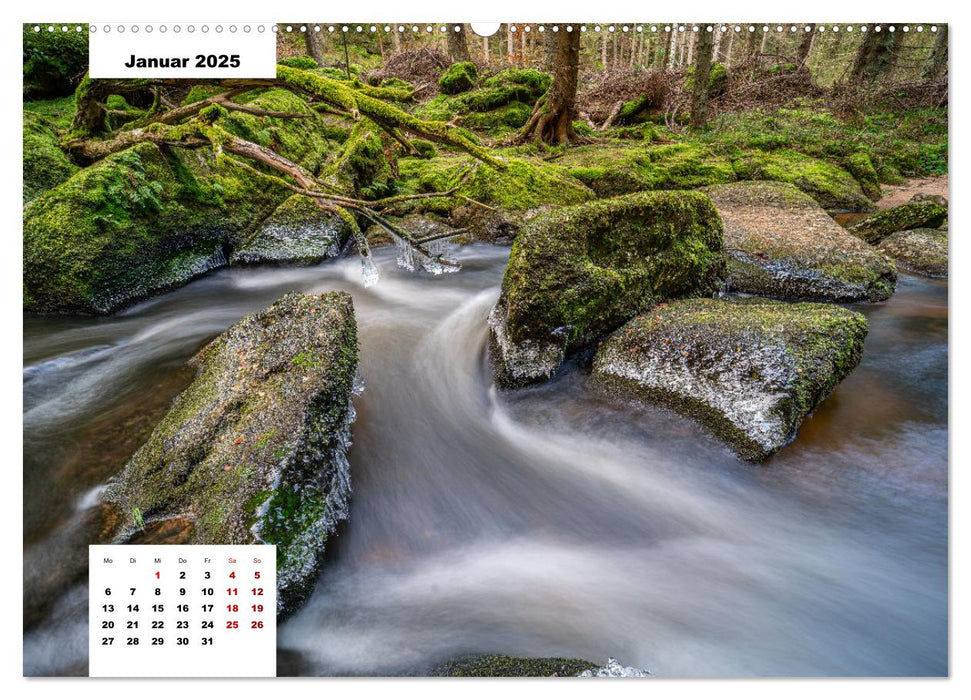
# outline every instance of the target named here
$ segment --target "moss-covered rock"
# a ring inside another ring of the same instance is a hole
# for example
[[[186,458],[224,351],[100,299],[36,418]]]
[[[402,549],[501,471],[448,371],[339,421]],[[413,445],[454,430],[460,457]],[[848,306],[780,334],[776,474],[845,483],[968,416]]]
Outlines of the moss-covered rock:
[[[858,151],[847,157],[842,164],[860,185],[863,192],[870,200],[877,201],[883,196],[879,176],[868,154],[862,151]]]
[[[429,676],[460,677],[562,677],[576,676],[582,672],[596,668],[597,664],[580,659],[562,658],[539,658],[496,655],[482,655],[451,660],[429,671]]]
[[[234,246],[238,237],[271,213],[288,196],[284,188],[263,182],[230,164],[218,165],[202,151],[164,151],[147,142],[111,156],[78,172],[65,182],[34,199],[24,210],[24,308],[28,311],[72,311],[106,313],[144,297],[178,286],[225,263],[224,248]]]
[[[948,274],[948,232],[937,229],[921,228],[912,230],[895,232],[880,242],[877,247],[880,252],[894,259],[899,267],[907,271],[932,278],[946,278]]]
[[[468,91],[475,85],[478,79],[478,74],[474,64],[470,62],[460,62],[453,64],[446,69],[440,77],[438,81],[439,90],[446,95],[453,95]]]
[[[27,202],[34,199],[42,193],[69,179],[78,169],[58,146],[58,135],[53,124],[43,117],[35,113],[25,111],[23,115],[23,201]]]
[[[383,133],[377,125],[367,118],[362,118],[353,127],[337,159],[325,167],[325,174],[329,180],[343,191],[356,196],[365,196],[372,191],[382,195],[392,175],[393,158],[384,148]]]
[[[259,227],[255,233],[234,250],[230,257],[230,264],[243,264],[276,263],[285,264],[313,264],[338,255],[350,234],[347,222],[338,215],[322,211],[310,198],[295,194],[278,207]]]
[[[351,298],[344,292],[318,295],[287,294],[267,309],[242,319],[197,353],[197,378],[179,397],[145,443],[106,490],[103,498],[123,515],[116,538],[124,542],[140,529],[136,512],[148,522],[179,517],[193,524],[187,540],[200,544],[236,544],[265,543],[277,545],[278,612],[289,613],[313,588],[326,544],[340,520],[346,518],[350,484],[346,453],[354,414],[350,404],[357,365],[356,326]]]
[[[496,381],[501,386],[516,386],[547,380],[569,354],[591,344],[634,316],[667,299],[712,293],[724,267],[721,222],[708,196],[697,192],[655,192],[630,195],[557,210],[536,219],[525,226],[514,244],[497,305],[490,316],[491,344]]]
[[[530,107],[548,90],[551,78],[548,74],[529,69],[504,69],[484,80],[481,87],[454,95],[442,94],[416,109],[416,115],[424,119],[440,121],[451,121],[456,119],[463,125],[472,128],[493,128],[511,120],[510,114],[523,111],[521,106],[513,110],[503,109],[518,103]],[[478,116],[497,112],[501,115]]]
[[[779,150],[770,152],[749,152],[731,162],[738,180],[768,180],[792,184],[815,199],[822,207],[832,210],[859,211],[872,211],[874,207],[852,175],[836,165],[791,150]]]
[[[582,146],[571,150],[556,161],[573,177],[587,185],[603,198],[646,190],[687,189],[735,181],[736,175],[729,160],[714,153],[705,145],[690,143],[663,144],[645,144],[634,146]]]
[[[729,299],[688,299],[658,308],[622,327],[605,342],[594,359],[594,378],[612,393],[622,393],[666,405],[701,422],[746,460],[761,461],[791,442],[804,419],[860,361],[868,327],[864,315],[833,305],[782,302],[756,298]]]
[[[947,220],[948,209],[933,202],[923,202],[910,202],[883,210],[872,214],[849,227],[849,231],[868,243],[875,245],[894,232],[922,228],[937,228]]]
[[[725,248],[729,271],[728,286],[731,291],[794,300],[833,301],[840,302],[885,300],[893,292],[896,281],[895,269],[885,258],[834,222],[815,201],[792,185],[766,182],[740,182],[705,189],[717,208],[725,227]]]
[[[399,163],[399,192],[406,193],[444,192],[457,187],[456,196],[431,199],[423,202],[423,208],[434,213],[450,216],[457,226],[468,228],[471,236],[481,240],[493,241],[513,238],[524,223],[551,208],[589,201],[595,197],[592,191],[567,174],[566,170],[558,165],[516,157],[506,158],[506,167],[500,170],[471,158],[458,156],[444,156],[431,159],[402,158]]]
[[[206,150],[164,149],[145,142],[84,169],[31,202],[24,212],[24,308],[30,311],[75,311],[107,313],[139,299],[180,285],[226,263],[225,252],[250,238],[256,226],[291,194],[288,190]],[[266,109],[310,114],[302,120],[271,118],[213,108],[212,118],[230,132],[269,148],[317,173],[336,146],[325,137],[324,122],[300,96],[282,89],[243,94],[235,99]]]

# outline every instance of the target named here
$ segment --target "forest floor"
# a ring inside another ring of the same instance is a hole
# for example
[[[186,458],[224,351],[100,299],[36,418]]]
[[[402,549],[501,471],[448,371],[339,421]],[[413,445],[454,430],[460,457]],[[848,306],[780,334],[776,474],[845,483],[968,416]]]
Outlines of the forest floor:
[[[910,179],[906,184],[897,186],[887,185],[882,185],[883,197],[874,204],[879,209],[885,209],[908,202],[915,195],[919,193],[938,195],[948,198],[948,175]]]

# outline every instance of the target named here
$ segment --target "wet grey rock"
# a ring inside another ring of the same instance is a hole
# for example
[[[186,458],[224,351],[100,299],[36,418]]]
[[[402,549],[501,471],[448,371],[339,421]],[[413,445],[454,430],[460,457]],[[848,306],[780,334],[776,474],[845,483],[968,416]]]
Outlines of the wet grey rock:
[[[310,198],[300,195],[293,195],[281,204],[244,243],[233,252],[229,260],[232,265],[269,263],[305,265],[317,263],[340,254],[342,247],[350,234],[349,226],[339,215],[322,211]]]
[[[762,461],[791,441],[805,417],[854,369],[861,359],[868,323],[863,315],[835,305],[785,302],[751,298],[695,299],[674,302],[636,318],[610,336],[595,355],[593,373],[596,381],[613,393],[659,403],[699,421],[747,460]]]
[[[351,403],[357,367],[356,326],[351,298],[346,293],[334,292],[320,295],[287,294],[267,309],[243,318],[202,349],[192,361],[198,369],[195,380],[174,402],[171,409],[105,492],[103,500],[117,511],[116,541],[132,541],[150,531],[155,538],[175,532],[179,541],[204,544],[277,544],[278,612],[286,615],[313,589],[328,539],[346,516],[351,483],[346,455],[354,413]]]
[[[921,228],[912,230],[895,232],[883,240],[877,247],[879,251],[894,259],[900,268],[913,273],[934,278],[946,278],[948,274],[948,232],[939,229]]]
[[[948,214],[947,208],[931,201],[913,201],[871,214],[849,227],[849,231],[871,245],[877,245],[885,238],[894,232],[921,228],[937,228],[946,222]]]
[[[893,266],[881,255],[837,224],[813,199],[790,184],[768,182],[741,182],[705,188],[705,192],[712,198],[725,226],[725,250],[728,263],[728,291],[792,300],[836,302],[887,300],[896,286],[896,273]]]
[[[919,203],[922,202],[929,202],[945,208],[948,207],[948,199],[942,195],[926,193],[917,193],[912,197],[910,201]]]

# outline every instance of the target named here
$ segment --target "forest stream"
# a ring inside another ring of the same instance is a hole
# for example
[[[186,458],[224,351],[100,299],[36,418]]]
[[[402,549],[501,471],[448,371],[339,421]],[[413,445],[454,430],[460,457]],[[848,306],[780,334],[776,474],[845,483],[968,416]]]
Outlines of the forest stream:
[[[420,675],[447,658],[474,653],[577,657],[605,663],[607,656],[661,676],[812,675],[934,675],[947,673],[947,282],[901,275],[896,293],[886,303],[855,305],[870,325],[862,362],[801,427],[796,441],[760,467],[744,462],[692,420],[660,408],[640,408],[597,391],[583,367],[569,367],[549,384],[504,393],[494,388],[487,363],[487,316],[497,297],[509,249],[477,243],[458,249],[461,272],[436,277],[397,269],[392,248],[375,252],[382,280],[365,289],[358,258],[336,260],[306,268],[228,268],[108,317],[26,316],[24,320],[24,470],[25,568],[36,570],[83,548],[104,481],[116,474],[192,377],[184,361],[242,316],[264,308],[288,291],[346,290],[352,294],[359,328],[360,368],[367,387],[358,398],[350,456],[353,494],[349,519],[331,543],[317,588],[305,605],[279,628],[280,675]],[[87,593],[82,575],[60,589],[45,616],[24,633],[26,675],[86,673]]]

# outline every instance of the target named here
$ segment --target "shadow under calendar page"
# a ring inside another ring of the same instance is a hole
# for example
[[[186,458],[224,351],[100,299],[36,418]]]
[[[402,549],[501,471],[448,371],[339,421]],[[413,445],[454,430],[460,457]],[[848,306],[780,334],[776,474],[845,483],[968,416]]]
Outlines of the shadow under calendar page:
[[[25,25],[23,207],[24,674],[30,676],[939,676],[948,674],[948,26],[802,23],[353,24],[281,23],[203,25]]]

